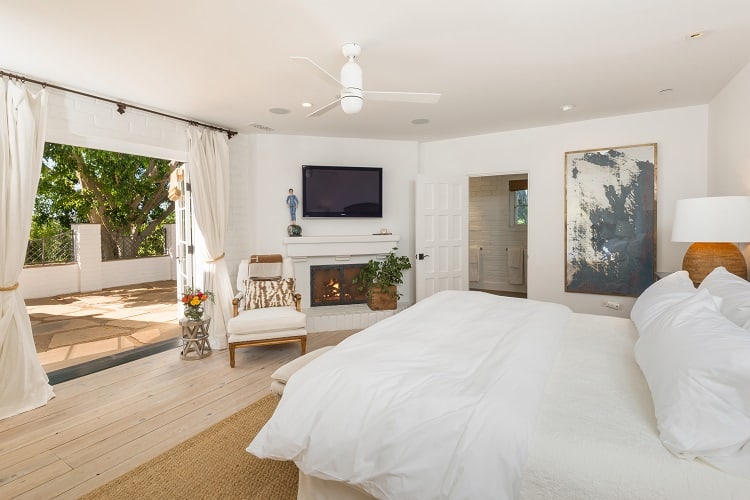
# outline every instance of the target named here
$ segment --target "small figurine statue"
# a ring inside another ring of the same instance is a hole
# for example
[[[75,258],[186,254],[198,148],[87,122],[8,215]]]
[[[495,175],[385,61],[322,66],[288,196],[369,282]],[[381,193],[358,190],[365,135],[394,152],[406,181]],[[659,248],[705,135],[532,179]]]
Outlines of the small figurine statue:
[[[286,199],[286,203],[289,208],[290,212],[291,222],[294,224],[296,221],[296,211],[299,201],[292,188],[288,189],[288,195]]]
[[[302,229],[296,222],[296,210],[299,204],[299,201],[292,188],[288,189],[288,195],[286,199],[286,203],[289,208],[290,213],[291,223],[287,228],[288,235],[296,237],[301,236]]]

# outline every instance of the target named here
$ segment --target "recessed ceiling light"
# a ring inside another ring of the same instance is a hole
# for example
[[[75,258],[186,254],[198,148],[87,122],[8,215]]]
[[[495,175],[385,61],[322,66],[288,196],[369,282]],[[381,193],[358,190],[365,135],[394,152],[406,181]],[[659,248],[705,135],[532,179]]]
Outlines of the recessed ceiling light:
[[[575,106],[571,104],[566,104],[564,105],[563,105],[559,108],[563,111],[569,111],[575,108]]]
[[[427,124],[431,121],[429,119],[423,118],[419,118],[411,121],[412,124],[417,125],[422,125]]]
[[[692,39],[693,40],[698,39],[704,36],[706,32],[704,31],[695,31],[697,32],[690,33],[687,37],[688,39]]]
[[[304,102],[300,105],[305,108],[309,108],[313,106],[313,104],[309,102]]]
[[[275,108],[270,108],[269,111],[270,112],[274,114],[281,114],[279,115],[285,114],[289,114],[290,110],[286,108],[274,107]]]

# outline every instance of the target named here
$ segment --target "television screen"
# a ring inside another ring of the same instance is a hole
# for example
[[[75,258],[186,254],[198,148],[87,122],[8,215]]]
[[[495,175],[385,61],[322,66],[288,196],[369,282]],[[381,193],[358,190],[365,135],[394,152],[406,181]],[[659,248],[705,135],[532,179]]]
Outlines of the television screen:
[[[302,199],[303,217],[370,217],[377,218],[382,217],[382,168],[372,167],[349,167],[315,166],[306,165],[302,167],[303,173],[303,186]]]

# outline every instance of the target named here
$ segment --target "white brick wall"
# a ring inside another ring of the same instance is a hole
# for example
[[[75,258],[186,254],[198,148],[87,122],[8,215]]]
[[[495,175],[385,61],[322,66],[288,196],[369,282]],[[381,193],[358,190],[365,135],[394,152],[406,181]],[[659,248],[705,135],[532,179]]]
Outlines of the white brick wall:
[[[124,114],[119,114],[114,104],[60,91],[55,89],[50,89],[46,141],[75,145],[166,159],[183,161],[187,159],[187,123],[128,108]]]
[[[101,240],[101,229],[99,224],[77,224],[72,226],[74,234],[74,243],[75,247],[74,254],[78,263],[79,271],[79,291],[83,292],[100,290],[103,289],[101,248],[100,244]]]
[[[525,179],[527,175],[514,175],[470,177],[469,188],[469,245],[482,247],[479,253],[480,281],[470,283],[470,287],[477,289],[526,292],[526,285],[512,285],[508,283],[507,262],[507,253],[506,248],[514,246],[527,247],[527,227],[511,228],[509,221],[509,199],[508,180]]]

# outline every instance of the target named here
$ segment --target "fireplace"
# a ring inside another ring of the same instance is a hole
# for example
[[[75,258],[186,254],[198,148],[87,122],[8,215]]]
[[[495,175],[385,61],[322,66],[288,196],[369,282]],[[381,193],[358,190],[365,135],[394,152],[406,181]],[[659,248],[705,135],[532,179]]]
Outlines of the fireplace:
[[[366,303],[367,299],[366,292],[358,290],[352,282],[365,264],[348,264],[346,265],[316,265],[310,266],[310,292],[311,306],[321,306]]]

